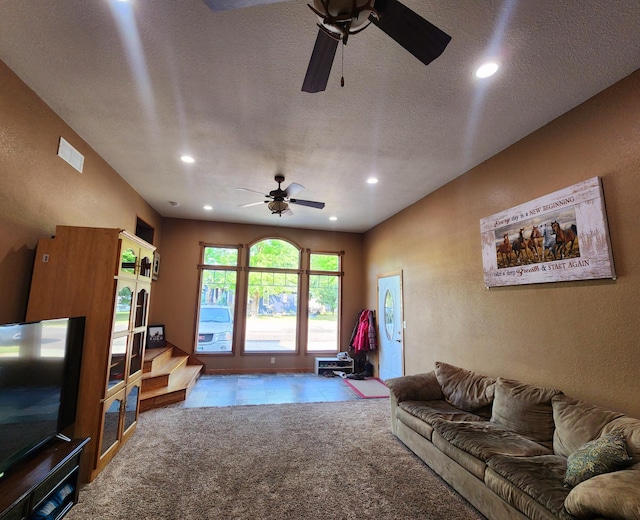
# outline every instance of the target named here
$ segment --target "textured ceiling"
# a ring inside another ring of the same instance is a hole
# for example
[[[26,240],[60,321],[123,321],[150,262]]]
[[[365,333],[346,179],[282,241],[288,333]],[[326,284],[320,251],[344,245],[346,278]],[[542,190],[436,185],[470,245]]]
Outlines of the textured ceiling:
[[[133,0],[128,4],[111,0],[0,0],[0,57],[164,217],[272,224],[305,228],[364,232],[640,67],[640,1],[588,0],[561,2],[556,0],[486,1],[404,0],[406,5],[453,37],[442,56],[426,67],[373,25],[350,39],[344,50],[345,88],[340,87],[342,57],[340,45],[326,92],[311,95],[300,90],[317,31],[315,18],[303,0],[296,0],[214,13],[200,0]],[[324,210],[295,206],[293,217],[272,216],[264,205],[242,208],[238,205],[263,200],[260,194],[235,189],[241,187],[266,193],[276,187],[273,177],[277,173],[306,187],[297,197],[327,202]],[[498,59],[503,66],[495,76],[482,82],[473,78],[473,69],[486,58]],[[183,164],[178,159],[183,152],[195,156],[196,164]],[[377,186],[364,183],[370,175],[381,179]]]

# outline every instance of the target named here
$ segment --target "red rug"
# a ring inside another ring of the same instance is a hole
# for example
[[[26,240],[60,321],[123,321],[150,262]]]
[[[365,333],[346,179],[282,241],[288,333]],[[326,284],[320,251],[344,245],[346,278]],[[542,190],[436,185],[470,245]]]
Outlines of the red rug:
[[[389,398],[389,389],[382,381],[377,378],[367,378],[363,380],[348,379],[348,378],[343,381],[354,390],[358,396],[365,399],[376,398]]]

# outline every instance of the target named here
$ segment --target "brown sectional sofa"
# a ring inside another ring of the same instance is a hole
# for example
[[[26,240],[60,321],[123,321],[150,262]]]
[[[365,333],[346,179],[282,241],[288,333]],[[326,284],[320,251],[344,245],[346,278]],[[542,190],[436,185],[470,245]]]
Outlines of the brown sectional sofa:
[[[640,520],[640,421],[566,396],[557,389],[539,387],[503,378],[494,379],[438,361],[433,372],[386,380],[390,393],[392,432],[410,449],[490,520],[627,519]],[[610,465],[606,470],[598,469],[603,464]]]

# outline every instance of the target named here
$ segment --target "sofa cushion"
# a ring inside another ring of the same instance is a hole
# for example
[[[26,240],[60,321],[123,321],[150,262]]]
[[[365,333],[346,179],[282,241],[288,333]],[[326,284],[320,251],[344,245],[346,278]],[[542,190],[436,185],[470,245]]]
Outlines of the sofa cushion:
[[[617,431],[602,436],[586,443],[568,457],[566,475],[564,480],[567,485],[574,486],[597,475],[619,470],[632,464],[632,459],[627,453],[624,435]]]
[[[539,444],[489,421],[475,422],[458,422],[442,420],[436,420],[433,425],[435,431],[454,446],[468,453],[481,460],[486,461],[496,454],[501,454],[519,456],[527,456],[551,454],[551,450]]]
[[[606,518],[616,520],[640,520],[640,471],[632,470],[624,470],[596,476],[579,484],[572,489],[565,500],[565,509],[575,517],[587,519],[596,518]]]
[[[560,394],[559,390],[535,386],[513,380],[498,378],[495,388],[495,394],[491,421],[507,429],[548,447],[552,447],[554,430],[553,409],[550,401],[554,396]]]
[[[622,432],[625,437],[627,451],[635,463],[640,463],[640,420],[638,419],[626,416],[622,416],[613,420],[604,427],[602,433],[604,434],[616,431]]]
[[[570,490],[562,485],[566,469],[566,458],[554,454],[529,457],[518,457],[498,455],[490,459],[486,465],[514,487],[507,486],[498,479],[487,479],[487,483],[492,490],[502,498],[530,517],[534,517],[533,513],[537,508],[528,503],[526,496],[559,518],[571,518],[564,510],[564,502]],[[524,493],[526,497],[519,496],[516,490]],[[489,477],[489,469],[486,473]]]
[[[434,371],[426,373],[399,377],[385,380],[385,384],[390,390],[394,398],[399,402],[410,400],[435,400],[442,399],[443,395]]]
[[[453,421],[480,421],[484,419],[476,415],[457,408],[443,400],[437,400],[435,401],[404,401],[399,404],[400,408],[406,411],[410,414],[430,424],[437,420],[443,419]]]
[[[441,436],[438,432],[434,430],[432,436],[432,443],[444,454],[450,459],[458,464],[474,476],[481,481],[484,480],[486,465],[485,461],[481,460],[470,454],[458,448]]]
[[[613,420],[622,417],[623,414],[615,412],[560,394],[552,398],[553,415],[555,426],[553,441],[553,448],[555,453],[567,457],[587,442],[599,437],[604,427]]]
[[[435,373],[443,394],[446,401],[454,406],[463,410],[472,412],[485,407],[491,404],[493,400],[495,383],[495,379],[490,378],[465,369],[460,368],[441,362],[435,362]]]

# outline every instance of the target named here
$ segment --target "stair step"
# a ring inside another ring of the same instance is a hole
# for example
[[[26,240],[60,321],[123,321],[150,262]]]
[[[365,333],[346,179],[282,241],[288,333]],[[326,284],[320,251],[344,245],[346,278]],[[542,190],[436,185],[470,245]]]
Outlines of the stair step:
[[[142,374],[142,390],[167,386],[170,382],[171,375],[187,364],[188,360],[188,356],[173,356],[163,361],[160,365],[156,366],[149,372]]]
[[[143,372],[146,373],[152,372],[154,368],[162,364],[168,360],[173,356],[173,347],[168,346],[164,347],[149,349],[145,350],[144,360],[143,367]]]
[[[202,369],[202,365],[185,365],[173,372],[167,386],[142,390],[140,396],[140,411],[142,412],[157,407],[179,402],[185,400],[196,381]]]

